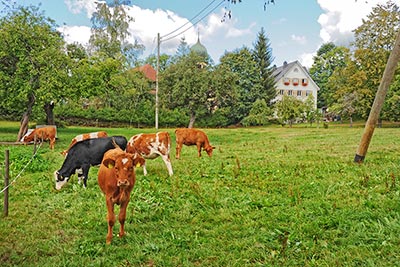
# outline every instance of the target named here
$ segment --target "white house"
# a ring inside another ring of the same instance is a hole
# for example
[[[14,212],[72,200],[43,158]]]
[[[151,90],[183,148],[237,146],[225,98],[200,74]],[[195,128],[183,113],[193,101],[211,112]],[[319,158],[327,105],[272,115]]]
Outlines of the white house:
[[[307,99],[309,95],[313,95],[314,99],[314,105],[317,109],[317,100],[319,88],[315,82],[313,81],[305,67],[303,67],[297,60],[288,64],[285,60],[283,65],[275,69],[273,73],[274,78],[275,78],[277,94],[275,101],[281,100],[284,95],[288,95],[293,96],[303,101]]]

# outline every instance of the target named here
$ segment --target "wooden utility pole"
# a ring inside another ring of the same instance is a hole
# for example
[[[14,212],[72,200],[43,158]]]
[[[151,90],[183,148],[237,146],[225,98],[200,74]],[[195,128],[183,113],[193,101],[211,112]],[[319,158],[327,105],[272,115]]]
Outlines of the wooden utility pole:
[[[159,101],[158,97],[159,83],[159,67],[160,49],[160,35],[158,32],[157,37],[157,51],[156,70],[156,80],[155,99],[155,129],[158,130],[158,113]]]
[[[8,216],[9,202],[8,188],[9,184],[9,150],[6,150],[5,153],[5,173],[4,178],[5,176],[4,183],[5,188],[4,195],[4,207],[3,214],[5,217]]]
[[[363,135],[354,159],[354,162],[361,163],[364,161],[374,130],[379,118],[379,115],[383,105],[389,87],[394,75],[396,69],[400,60],[400,30],[399,30],[393,49],[390,55],[386,66],[374,101],[367,121],[365,127]]]

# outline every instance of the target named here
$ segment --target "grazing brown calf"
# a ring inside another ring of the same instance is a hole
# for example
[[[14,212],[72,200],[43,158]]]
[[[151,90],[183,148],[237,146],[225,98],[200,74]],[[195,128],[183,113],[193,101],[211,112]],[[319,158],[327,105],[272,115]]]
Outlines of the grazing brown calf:
[[[201,157],[201,150],[203,147],[203,150],[207,152],[207,153],[211,158],[213,150],[216,147],[211,146],[208,139],[207,135],[202,131],[197,129],[181,128],[175,130],[176,140],[176,159],[180,159],[180,154],[182,147],[183,144],[188,146],[195,145],[197,146],[198,153],[198,157]]]
[[[124,226],[126,215],[126,210],[130,200],[130,194],[134,186],[136,178],[135,177],[135,167],[144,164],[144,160],[140,155],[128,153],[119,148],[115,148],[107,151],[104,155],[103,160],[98,173],[98,184],[105,195],[107,210],[108,232],[106,238],[106,244],[110,244],[112,240],[112,233],[116,218],[114,211],[114,204],[120,205],[120,209],[118,218],[120,223],[119,237],[123,237],[125,235]]]
[[[60,153],[64,156],[66,156],[69,150],[75,143],[88,139],[99,138],[108,136],[106,132],[104,131],[98,131],[100,132],[96,132],[81,134],[76,136],[72,139],[70,144],[68,148],[62,152]]]
[[[44,141],[49,140],[50,149],[54,149],[55,145],[56,135],[56,128],[52,126],[47,126],[49,127],[43,127],[34,129],[31,133],[24,137],[22,141],[26,143],[28,143],[34,141],[36,135],[36,140],[39,141],[43,142]]]
[[[143,134],[139,134],[131,137],[127,145],[126,151],[129,153],[136,153],[140,154],[143,158],[148,159],[153,159],[161,156],[168,170],[169,176],[173,175],[172,165],[170,159],[170,151],[171,141],[170,136],[168,132],[157,132],[159,133]],[[147,175],[146,164],[143,164],[143,171],[144,175]]]

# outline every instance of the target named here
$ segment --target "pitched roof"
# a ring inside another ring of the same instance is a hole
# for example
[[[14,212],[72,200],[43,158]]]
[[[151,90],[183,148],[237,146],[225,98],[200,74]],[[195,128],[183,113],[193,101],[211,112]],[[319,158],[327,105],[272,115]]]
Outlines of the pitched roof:
[[[316,83],[313,80],[310,75],[308,71],[305,67],[301,65],[299,61],[295,60],[297,61],[295,61],[288,63],[285,61],[283,65],[275,69],[272,74],[275,80],[275,82],[277,82],[283,77],[284,77],[287,72],[291,70],[294,65],[298,65],[303,71],[306,75],[309,80],[316,86],[317,90],[319,90],[320,89]]]
[[[291,68],[293,66],[297,63],[300,64],[297,60],[290,63],[288,63],[285,61],[282,66],[278,67],[273,71],[272,75],[274,76],[275,80],[276,81],[277,81],[283,77]]]
[[[154,82],[156,81],[156,70],[149,64],[145,64],[145,65],[135,68],[134,70],[142,72],[145,76],[145,77]]]

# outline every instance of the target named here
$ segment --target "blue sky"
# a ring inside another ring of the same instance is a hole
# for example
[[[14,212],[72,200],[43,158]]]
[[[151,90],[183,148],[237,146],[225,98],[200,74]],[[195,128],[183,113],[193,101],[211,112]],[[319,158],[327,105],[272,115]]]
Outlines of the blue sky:
[[[143,57],[156,52],[156,37],[158,32],[163,36],[184,25],[182,29],[174,34],[164,37],[161,43],[161,53],[174,54],[183,35],[190,46],[197,41],[198,32],[200,35],[200,41],[207,49],[214,62],[218,63],[220,58],[226,51],[230,52],[245,46],[252,48],[258,33],[263,26],[269,39],[275,64],[279,66],[285,61],[299,60],[305,67],[310,67],[312,63],[312,57],[321,45],[326,42],[331,41],[339,45],[348,45],[352,40],[352,31],[361,24],[361,19],[366,17],[378,3],[385,3],[385,0],[275,0],[275,4],[266,5],[268,10],[264,10],[264,0],[244,0],[239,4],[234,5],[222,0],[131,0],[132,4],[128,8],[128,12],[135,20],[130,26],[131,36],[147,47]],[[45,15],[55,20],[64,34],[67,42],[72,42],[76,41],[84,44],[88,41],[90,34],[90,17],[95,7],[95,0],[19,0],[17,4],[28,5],[40,5]],[[227,10],[231,10],[232,18],[221,22]],[[167,38],[186,30],[180,35],[167,41]],[[196,15],[208,5],[211,5],[193,20]]]

